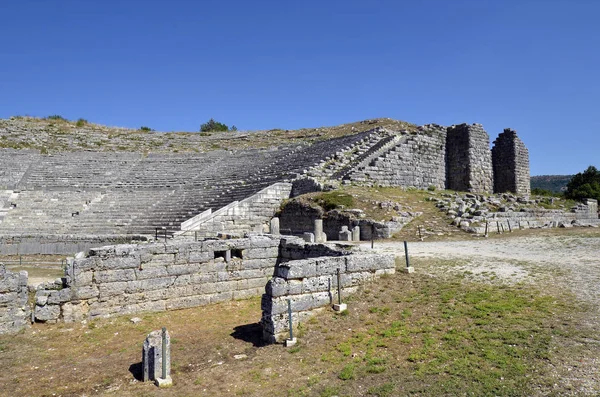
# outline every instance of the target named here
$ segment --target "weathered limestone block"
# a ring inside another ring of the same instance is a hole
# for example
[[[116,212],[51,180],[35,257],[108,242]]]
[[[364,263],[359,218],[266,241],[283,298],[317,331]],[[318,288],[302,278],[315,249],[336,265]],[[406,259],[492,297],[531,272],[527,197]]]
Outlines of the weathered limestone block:
[[[317,269],[316,260],[312,259],[307,259],[303,260],[298,260],[286,262],[279,264],[276,268],[274,274],[275,277],[281,277],[285,279],[301,279],[307,277],[313,277],[317,275]]]
[[[277,258],[279,253],[279,247],[266,247],[264,248],[254,248],[244,249],[242,253],[243,259],[260,259],[273,258]]]
[[[270,233],[273,235],[280,235],[280,225],[279,218],[275,217],[270,220]]]
[[[308,243],[314,243],[315,241],[315,237],[314,233],[306,232],[304,232],[302,238],[303,236],[304,241]]]
[[[87,301],[74,301],[72,302],[67,302],[61,307],[63,320],[66,322],[78,322],[83,320],[87,318],[89,311],[89,306]]]
[[[60,313],[60,305],[50,305],[38,306],[36,305],[34,312],[34,316],[36,321],[47,322],[55,322],[59,319]]]
[[[99,284],[115,282],[120,281],[131,281],[136,279],[136,274],[134,269],[115,269],[111,270],[100,270],[94,272],[94,278],[95,282]]]

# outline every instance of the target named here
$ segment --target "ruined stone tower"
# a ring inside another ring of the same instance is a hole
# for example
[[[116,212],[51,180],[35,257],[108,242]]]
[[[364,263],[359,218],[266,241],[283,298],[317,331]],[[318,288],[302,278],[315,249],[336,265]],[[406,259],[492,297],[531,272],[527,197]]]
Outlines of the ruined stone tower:
[[[530,194],[530,183],[529,160],[528,151],[524,144],[517,136],[516,131],[509,129],[504,129],[495,141],[492,150],[492,158],[494,178],[494,191],[498,193],[511,192],[518,194]]]
[[[491,154],[490,149],[490,140],[488,135],[480,124],[463,124],[447,127],[446,154],[446,176],[447,188],[451,190],[485,193],[491,193],[493,190],[493,174]]]

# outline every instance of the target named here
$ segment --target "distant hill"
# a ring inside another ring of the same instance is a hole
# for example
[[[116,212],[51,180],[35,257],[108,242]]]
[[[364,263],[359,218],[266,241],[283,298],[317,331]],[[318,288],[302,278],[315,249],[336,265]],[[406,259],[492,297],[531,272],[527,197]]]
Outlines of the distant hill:
[[[568,183],[574,175],[542,175],[540,176],[531,176],[531,180],[530,184],[532,189],[537,188],[547,190],[554,192],[559,193],[565,190]]]

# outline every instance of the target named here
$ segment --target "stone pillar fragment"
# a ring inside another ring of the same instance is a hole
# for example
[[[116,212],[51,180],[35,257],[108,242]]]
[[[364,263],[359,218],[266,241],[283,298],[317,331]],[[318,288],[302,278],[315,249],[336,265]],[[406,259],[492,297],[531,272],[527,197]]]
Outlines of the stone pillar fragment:
[[[360,228],[359,226],[355,226],[352,230],[352,241],[360,241]]]
[[[315,242],[320,243],[324,242],[323,239],[323,220],[321,219],[315,219],[314,222],[314,232]]]
[[[277,217],[275,217],[270,220],[270,233],[273,235],[280,235],[280,225],[279,218]]]
[[[162,354],[162,330],[151,331],[143,343],[142,360],[143,381],[155,381],[160,378],[162,378],[162,363],[163,359]],[[166,337],[166,342],[167,346],[166,351],[166,367],[167,377],[170,377],[171,372],[170,357],[170,336],[167,330]]]

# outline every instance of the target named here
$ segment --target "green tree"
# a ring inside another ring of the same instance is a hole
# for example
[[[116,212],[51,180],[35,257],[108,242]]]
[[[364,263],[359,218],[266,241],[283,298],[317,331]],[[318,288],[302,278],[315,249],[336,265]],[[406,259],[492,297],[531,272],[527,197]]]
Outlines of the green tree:
[[[582,173],[578,173],[571,179],[567,185],[567,190],[565,194],[566,197],[571,199],[582,200],[586,198],[590,198],[600,200],[600,172],[595,166],[590,166]]]
[[[200,130],[202,132],[218,132],[229,131],[229,127],[225,124],[215,121],[212,117],[209,121],[201,125]]]

